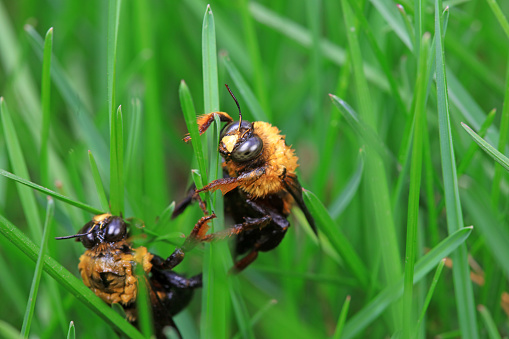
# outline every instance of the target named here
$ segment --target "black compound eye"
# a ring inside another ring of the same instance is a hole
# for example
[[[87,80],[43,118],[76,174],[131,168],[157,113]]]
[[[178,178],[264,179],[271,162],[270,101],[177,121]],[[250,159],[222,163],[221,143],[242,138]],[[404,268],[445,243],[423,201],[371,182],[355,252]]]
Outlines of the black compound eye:
[[[235,149],[233,151],[231,155],[234,162],[243,162],[251,160],[257,157],[261,152],[263,148],[263,141],[256,135],[254,135],[248,139]]]
[[[78,238],[84,246],[85,248],[89,249],[93,247],[96,243],[96,229],[94,228],[94,231],[90,232],[93,227],[96,224],[92,221],[86,224],[82,227],[78,233],[81,234],[86,234]]]
[[[127,228],[125,223],[122,218],[118,217],[112,217],[111,221],[105,226],[104,233],[104,240],[108,242],[114,242],[122,240],[126,235],[127,233]]]
[[[234,121],[223,127],[220,136],[221,139],[225,136],[236,130],[238,130],[239,126],[239,121]],[[241,128],[246,129],[252,129],[252,124],[249,122],[245,120],[242,120],[241,127]]]

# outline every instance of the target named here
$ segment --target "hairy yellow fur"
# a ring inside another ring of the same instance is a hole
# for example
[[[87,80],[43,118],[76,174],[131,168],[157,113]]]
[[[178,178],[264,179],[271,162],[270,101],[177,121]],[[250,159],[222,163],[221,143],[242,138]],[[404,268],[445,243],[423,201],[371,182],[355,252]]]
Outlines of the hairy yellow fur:
[[[127,253],[122,252],[121,248],[127,244],[124,240],[113,245],[109,244],[100,244],[92,249],[86,251],[80,258],[80,263],[78,267],[84,283],[88,287],[98,296],[104,301],[109,304],[116,303],[127,305],[135,301],[137,296],[137,286],[138,282],[135,275],[134,268],[135,263],[142,264],[143,268],[146,273],[150,272],[152,266],[151,262],[153,255],[148,252],[146,248],[142,246]],[[108,281],[108,286],[103,285],[101,274],[106,274]]]
[[[294,154],[294,150],[285,144],[285,136],[280,134],[280,130],[268,123],[259,121],[253,123],[254,133],[262,139],[263,143],[263,150],[260,156],[265,164],[265,174],[261,177],[253,181],[243,182],[238,185],[243,190],[254,197],[262,198],[268,195],[277,193],[285,190],[281,177],[286,168],[286,175],[293,175],[297,167],[298,157]],[[245,166],[239,165],[230,160],[226,164],[230,176],[236,177],[243,172]]]

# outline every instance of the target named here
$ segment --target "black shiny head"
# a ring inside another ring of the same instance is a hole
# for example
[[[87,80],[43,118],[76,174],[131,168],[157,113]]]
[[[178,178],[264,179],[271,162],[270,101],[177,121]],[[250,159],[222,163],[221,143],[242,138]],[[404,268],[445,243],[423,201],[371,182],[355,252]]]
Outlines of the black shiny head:
[[[120,241],[127,237],[127,226],[124,220],[120,217],[109,214],[102,214],[94,217],[93,220],[84,225],[80,230],[79,233],[71,236],[60,237],[56,238],[57,240],[73,238],[77,238],[81,241],[85,248],[90,249],[101,243],[112,243]]]
[[[221,129],[219,151],[224,158],[233,160],[234,162],[241,163],[253,160],[254,159],[259,156],[263,149],[263,142],[261,138],[252,131],[254,131],[253,124],[247,121],[242,119],[241,109],[235,97],[227,85],[226,84],[227,89],[234,100],[239,110],[239,121],[234,121],[228,124]]]

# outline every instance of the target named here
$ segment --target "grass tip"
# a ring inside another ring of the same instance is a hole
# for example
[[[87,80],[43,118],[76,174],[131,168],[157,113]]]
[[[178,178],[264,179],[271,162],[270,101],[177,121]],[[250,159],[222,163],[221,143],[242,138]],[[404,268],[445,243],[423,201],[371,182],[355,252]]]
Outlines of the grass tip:
[[[477,309],[480,313],[481,312],[485,310],[485,306],[481,304],[477,305]]]
[[[396,6],[401,13],[402,14],[406,14],[405,11],[404,7],[400,4],[396,4]]]
[[[429,32],[425,32],[423,35],[423,39],[426,40],[430,40],[431,38],[431,33]]]

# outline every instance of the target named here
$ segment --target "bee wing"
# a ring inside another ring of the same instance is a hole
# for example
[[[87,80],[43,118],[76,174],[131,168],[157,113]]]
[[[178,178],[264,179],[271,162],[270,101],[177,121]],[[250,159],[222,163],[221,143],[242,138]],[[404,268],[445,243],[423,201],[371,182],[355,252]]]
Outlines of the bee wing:
[[[317,235],[317,230],[316,225],[312,216],[304,202],[302,194],[302,187],[299,182],[295,174],[287,174],[283,180],[283,183],[287,190],[292,196],[297,203],[299,207],[303,212],[309,224],[316,235]]]

